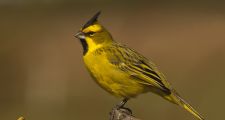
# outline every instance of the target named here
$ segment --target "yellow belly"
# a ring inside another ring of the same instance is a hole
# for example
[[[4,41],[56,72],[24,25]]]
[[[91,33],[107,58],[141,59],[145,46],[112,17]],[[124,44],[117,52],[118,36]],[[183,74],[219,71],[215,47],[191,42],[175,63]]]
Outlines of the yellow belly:
[[[128,97],[126,98],[134,97],[139,94],[145,92],[145,87],[141,84],[139,83],[135,80],[131,78],[129,74],[124,71],[120,70],[117,66],[110,63],[109,62],[105,56],[103,55],[94,56],[94,55],[89,54],[83,57],[85,64],[91,75],[94,78],[98,85],[110,93],[118,97]]]

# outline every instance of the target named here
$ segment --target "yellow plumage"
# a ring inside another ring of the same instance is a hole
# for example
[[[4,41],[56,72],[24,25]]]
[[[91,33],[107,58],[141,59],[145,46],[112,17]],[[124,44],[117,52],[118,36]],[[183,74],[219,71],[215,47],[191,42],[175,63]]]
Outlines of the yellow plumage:
[[[181,106],[188,111],[198,118],[199,120],[203,120],[203,117],[178,95],[177,93],[166,80],[164,76],[156,67],[152,62],[134,50],[113,40],[112,36],[110,34],[103,26],[98,23],[97,18],[100,13],[97,13],[94,17],[87,22],[76,36],[76,37],[80,39],[84,49],[83,59],[86,66],[91,75],[99,86],[115,96],[124,98],[128,99],[136,96],[142,93],[148,92],[152,92],[159,95],[165,99],[171,102]]]

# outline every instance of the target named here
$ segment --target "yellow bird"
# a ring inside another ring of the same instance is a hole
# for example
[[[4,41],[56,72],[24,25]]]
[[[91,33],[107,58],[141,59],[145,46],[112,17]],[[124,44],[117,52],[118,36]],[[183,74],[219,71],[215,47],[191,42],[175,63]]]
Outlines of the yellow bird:
[[[113,95],[124,99],[118,106],[118,108],[123,107],[128,100],[142,93],[152,92],[175,104],[179,105],[192,114],[200,120],[204,120],[204,118],[183,99],[178,94],[171,86],[166,80],[163,74],[159,71],[154,63],[143,56],[134,50],[126,46],[115,41],[114,40],[109,32],[99,23],[97,19],[101,12],[98,12],[87,22],[75,36],[79,39],[82,45],[83,49],[83,59],[86,66],[90,74],[99,86],[105,90]]]

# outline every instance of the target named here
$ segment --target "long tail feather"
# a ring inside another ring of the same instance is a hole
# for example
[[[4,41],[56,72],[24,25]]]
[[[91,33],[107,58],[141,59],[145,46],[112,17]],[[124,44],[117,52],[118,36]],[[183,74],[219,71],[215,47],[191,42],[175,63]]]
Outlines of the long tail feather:
[[[172,102],[174,102],[174,103],[179,105],[186,110],[196,117],[200,120],[205,120],[193,107],[180,97],[177,93],[173,92],[170,97],[171,98],[173,98],[169,100]]]

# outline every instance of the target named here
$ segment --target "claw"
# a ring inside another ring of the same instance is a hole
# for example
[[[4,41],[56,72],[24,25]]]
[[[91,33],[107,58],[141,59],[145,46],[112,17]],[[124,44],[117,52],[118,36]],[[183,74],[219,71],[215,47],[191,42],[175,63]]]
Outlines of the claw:
[[[120,108],[120,110],[128,115],[132,115],[132,110],[130,108],[122,107],[124,108]]]
[[[125,117],[129,115],[132,116],[132,112],[131,109],[124,107],[124,106],[128,100],[126,97],[125,99],[122,100],[124,101],[122,101],[114,107],[110,113],[110,120],[121,120],[125,118],[127,118]]]

